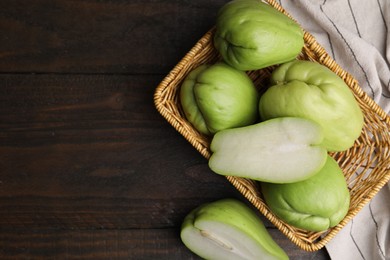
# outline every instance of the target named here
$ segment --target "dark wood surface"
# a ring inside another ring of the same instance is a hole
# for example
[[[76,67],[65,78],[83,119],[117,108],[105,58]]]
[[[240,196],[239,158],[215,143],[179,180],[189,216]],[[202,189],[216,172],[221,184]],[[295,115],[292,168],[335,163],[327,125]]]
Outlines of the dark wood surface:
[[[62,0],[1,0],[0,8],[0,259],[198,259],[182,243],[179,237],[181,221],[190,210],[203,203],[229,197],[245,200],[223,177],[213,174],[208,168],[206,160],[158,114],[153,103],[153,94],[156,86],[194,44],[214,23],[215,13],[226,1],[188,0],[159,1],[99,0],[68,1]],[[273,237],[286,251],[292,259],[330,259],[325,249],[313,253],[302,251],[260,215]]]

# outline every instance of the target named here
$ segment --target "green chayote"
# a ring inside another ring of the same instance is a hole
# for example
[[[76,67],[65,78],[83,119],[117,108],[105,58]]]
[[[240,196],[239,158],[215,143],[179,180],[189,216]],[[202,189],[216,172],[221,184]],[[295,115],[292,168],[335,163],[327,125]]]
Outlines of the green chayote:
[[[293,183],[285,184],[262,183],[261,188],[267,204],[276,215],[287,223],[296,227],[312,231],[323,231],[335,226],[344,218],[348,211],[350,203],[350,194],[348,190],[346,181],[342,172],[336,161],[332,157],[328,156],[325,166],[315,175],[303,181]]]
[[[185,79],[181,87],[180,96],[181,104],[186,117],[191,124],[200,132],[207,135],[211,135],[221,130],[231,128],[249,125],[255,122],[258,118],[258,105],[259,95],[253,83],[247,74],[221,62],[210,65],[202,65],[191,72]]]
[[[304,44],[303,35],[303,31],[297,23],[285,15],[268,5],[259,0],[233,0],[222,7],[217,15],[216,28],[214,39],[214,45],[224,59],[226,63],[240,70],[254,70],[277,64],[283,63],[294,59],[301,51]]]
[[[261,118],[265,120],[273,118],[290,116],[301,117],[313,120],[322,126],[324,130],[325,139],[323,145],[330,151],[342,151],[350,148],[361,133],[363,125],[363,114],[352,92],[342,79],[328,68],[315,62],[294,60],[294,61],[283,64],[274,71],[271,77],[271,87],[261,96],[259,104],[259,110]]]

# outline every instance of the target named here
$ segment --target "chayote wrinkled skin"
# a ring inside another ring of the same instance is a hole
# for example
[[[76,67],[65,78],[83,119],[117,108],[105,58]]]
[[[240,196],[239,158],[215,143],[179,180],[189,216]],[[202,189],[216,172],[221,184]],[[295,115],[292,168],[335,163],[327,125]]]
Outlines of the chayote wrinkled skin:
[[[188,121],[200,132],[207,135],[212,135],[220,130],[248,125],[254,123],[258,118],[258,107],[259,95],[253,83],[247,74],[221,62],[210,65],[202,65],[191,72],[185,79],[181,87],[180,94],[180,99],[183,110]]]
[[[348,190],[346,181],[342,172],[336,161],[332,157],[328,156],[325,166],[315,175],[306,180],[298,182],[286,184],[261,183],[261,188],[267,204],[276,215],[287,223],[299,228],[311,231],[323,231],[335,226],[344,218],[348,211],[350,203],[350,194]]]
[[[303,31],[297,23],[272,7],[258,0],[234,0],[224,5],[218,12],[216,24],[216,30],[214,38],[214,45],[224,59],[226,63],[240,70],[254,70],[264,68],[271,65],[280,64],[294,59],[301,51],[304,44],[303,35]]]
[[[259,104],[259,110],[262,121],[273,118],[290,116],[301,117],[313,120],[323,127],[325,137],[323,145],[330,151],[343,151],[352,147],[356,139],[360,136],[363,125],[363,114],[352,92],[341,78],[325,66],[311,61],[302,61],[297,60],[283,64],[275,70],[271,76],[271,87],[261,96]]]

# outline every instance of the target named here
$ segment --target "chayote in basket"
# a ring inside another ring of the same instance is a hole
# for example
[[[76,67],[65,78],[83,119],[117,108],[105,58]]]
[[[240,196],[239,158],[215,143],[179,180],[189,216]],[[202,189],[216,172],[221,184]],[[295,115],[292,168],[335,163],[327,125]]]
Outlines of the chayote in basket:
[[[255,180],[276,183],[290,183],[304,180],[317,173],[325,164],[327,157],[327,150],[322,146],[323,138],[323,132],[321,126],[311,120],[295,117],[285,117],[272,119],[259,123],[248,126],[223,130],[215,134],[211,142],[210,147],[212,154],[209,160],[209,166],[215,173],[227,176],[233,176],[242,177]]]
[[[240,70],[255,70],[282,63],[295,59],[304,46],[303,31],[297,23],[282,13],[270,6],[258,0],[233,0],[224,5],[219,11],[216,22],[216,29],[214,39],[214,45],[224,59],[226,63]]]
[[[315,121],[323,127],[325,138],[323,143],[328,151],[343,151],[352,147],[356,139],[360,136],[363,126],[363,114],[352,92],[341,78],[336,74],[323,65],[314,62],[308,61],[295,60],[281,65],[271,74],[271,87],[261,96],[259,104],[259,110],[262,120],[267,120],[272,118],[289,116],[306,118]]]
[[[299,182],[285,184],[263,183],[261,185],[263,195],[267,204],[276,215],[287,223],[296,227],[311,231],[323,231],[335,226],[344,218],[348,211],[350,202],[350,194],[347,187],[347,184],[342,171],[337,163],[332,157],[328,156],[327,160],[324,166],[318,173],[306,180]]]
[[[180,101],[186,117],[191,124],[200,132],[207,135],[211,135],[221,130],[253,124],[258,118],[258,107],[259,95],[253,83],[247,74],[221,62],[210,65],[202,65],[190,72],[183,82],[180,91]]]

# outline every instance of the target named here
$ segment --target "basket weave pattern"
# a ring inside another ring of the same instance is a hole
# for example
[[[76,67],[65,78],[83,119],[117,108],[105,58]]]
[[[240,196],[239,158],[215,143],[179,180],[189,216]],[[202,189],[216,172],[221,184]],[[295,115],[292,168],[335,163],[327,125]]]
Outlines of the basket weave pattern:
[[[330,69],[346,82],[352,91],[364,114],[364,125],[361,135],[352,148],[344,152],[331,153],[331,156],[336,159],[342,169],[348,184],[351,196],[350,208],[345,218],[335,227],[323,232],[311,232],[296,228],[283,222],[270,211],[263,199],[258,183],[249,179],[227,176],[227,180],[272,223],[295,244],[306,251],[316,251],[323,247],[369,202],[390,179],[390,118],[360,87],[355,79],[338,65],[316,41],[310,33],[305,32],[304,37],[305,45],[298,59],[310,60],[322,64]],[[200,65],[207,63],[211,64],[221,59],[213,44],[214,27],[204,35],[167,76],[163,80],[156,89],[154,96],[155,106],[162,116],[202,154],[208,160],[211,154],[209,148],[211,138],[201,134],[186,120],[179,101],[179,92],[182,81],[191,71]],[[268,79],[275,67],[269,67],[264,69],[248,72],[249,75],[254,82],[260,93],[266,89]],[[276,1],[268,0],[266,2],[286,15],[290,17]]]

